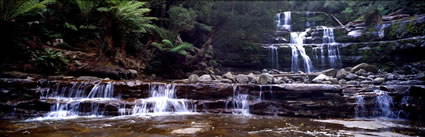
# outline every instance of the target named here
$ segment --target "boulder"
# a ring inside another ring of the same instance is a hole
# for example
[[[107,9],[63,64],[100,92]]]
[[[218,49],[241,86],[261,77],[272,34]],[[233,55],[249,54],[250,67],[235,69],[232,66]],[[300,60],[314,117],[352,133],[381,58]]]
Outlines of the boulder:
[[[340,79],[338,82],[338,84],[346,84],[347,81],[344,79]]]
[[[273,78],[273,83],[276,84],[280,84],[284,83],[284,82],[281,77],[277,77],[279,78]]]
[[[354,73],[357,75],[359,75],[363,76],[367,75],[367,73],[364,69],[360,69]]]
[[[367,64],[368,63],[362,63],[360,64],[359,64],[355,66],[350,70],[352,73],[356,72],[361,69],[363,69],[367,72],[377,73],[378,72],[378,68],[376,66]]]
[[[394,80],[395,79],[395,75],[391,73],[389,73],[386,75],[386,79],[389,80]]]
[[[249,83],[256,83],[258,78],[252,73],[251,73],[247,75]]]
[[[337,73],[337,70],[332,68],[333,69],[328,69],[321,72],[323,74],[330,77],[335,77]]]
[[[312,81],[316,83],[322,83],[322,81],[328,81],[332,78],[330,77],[329,77],[323,74],[320,74],[320,75],[313,79]]]
[[[363,80],[359,82],[361,83],[359,84],[369,84],[373,83],[369,80]]]
[[[243,74],[239,74],[235,76],[235,80],[239,83],[242,83],[247,84],[249,81],[248,76]]]
[[[357,75],[350,73],[348,73],[345,77],[346,79],[351,80],[357,79],[359,77]]]
[[[224,74],[223,77],[224,78],[231,79],[229,80],[234,80],[234,77],[232,73],[230,72],[228,72]]]
[[[206,74],[202,75],[200,78],[199,76],[199,81],[212,81],[212,79],[210,75]]]
[[[188,81],[191,82],[198,82],[200,78],[198,75],[194,74],[193,74],[189,76]]]
[[[381,84],[385,82],[385,78],[376,78],[371,82],[374,84]]]
[[[341,70],[338,70],[336,74],[336,78],[340,79],[345,77],[346,76],[348,72],[344,69],[339,69]]]
[[[359,85],[359,82],[357,81],[352,80],[347,82],[346,83],[346,84],[353,85]]]
[[[274,82],[273,81],[273,76],[267,73],[262,73],[264,74],[261,74],[259,78],[257,83],[260,84],[266,84]]]

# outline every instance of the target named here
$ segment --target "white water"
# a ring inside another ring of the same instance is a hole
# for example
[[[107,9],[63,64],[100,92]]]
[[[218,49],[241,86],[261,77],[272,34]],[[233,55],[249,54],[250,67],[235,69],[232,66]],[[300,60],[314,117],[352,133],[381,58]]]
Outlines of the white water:
[[[267,48],[270,50],[271,60],[271,68],[274,69],[279,69],[278,54],[277,50],[278,46],[272,45],[271,45]]]
[[[50,112],[46,114],[42,117],[35,118],[35,120],[49,120],[66,119],[79,117],[81,116],[98,117],[102,116],[105,112],[105,106],[101,107],[99,103],[102,102],[107,102],[113,100],[117,100],[113,97],[114,93],[113,84],[112,82],[104,83],[98,83],[94,85],[91,89],[89,93],[84,92],[89,88],[88,83],[73,83],[72,87],[57,85],[56,89],[48,89],[44,91],[41,91],[41,96],[39,97],[43,100],[52,100],[56,101],[54,105],[51,106]]]
[[[276,14],[276,20],[277,28],[279,28],[281,30],[286,30],[290,31],[291,29],[290,20],[291,22],[291,12],[289,11],[284,11],[286,12]],[[282,17],[280,16],[283,16],[283,23],[282,21]]]
[[[185,99],[180,99],[176,98],[176,94],[175,85],[173,84],[158,84],[160,85],[153,84],[155,85],[151,85],[150,93],[150,97],[145,99],[139,99],[135,101],[136,105],[133,107],[131,112],[128,112],[132,115],[164,115],[178,113],[182,113],[189,114],[195,112],[196,112],[196,105],[193,104],[189,101]]]
[[[296,72],[298,71],[298,57],[300,54],[304,62],[304,71],[308,73],[311,72],[312,72],[313,66],[309,56],[307,55],[303,46],[304,41],[306,33],[308,30],[304,31],[306,32],[291,32],[290,34],[291,38],[291,42],[290,46],[292,50],[292,59],[291,71]]]
[[[248,98],[248,94],[243,94],[238,90],[238,86],[237,85],[233,85],[233,94],[231,102],[231,104],[232,110],[231,108],[232,114],[247,116],[249,116],[251,115],[249,111],[249,105]],[[229,102],[226,102],[225,107],[227,111],[229,103]]]
[[[339,49],[339,44],[335,42],[334,37],[334,33],[333,28],[323,27],[323,43],[326,43],[328,51],[328,57],[329,65],[333,68],[337,68],[341,67],[341,61]],[[322,60],[322,64],[324,61],[325,60]],[[323,45],[322,48],[321,50],[323,50]]]

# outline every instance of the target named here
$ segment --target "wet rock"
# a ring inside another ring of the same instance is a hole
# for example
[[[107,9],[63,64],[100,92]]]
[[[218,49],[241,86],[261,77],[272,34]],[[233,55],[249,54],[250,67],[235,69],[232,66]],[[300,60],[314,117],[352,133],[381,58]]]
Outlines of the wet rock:
[[[235,80],[239,83],[242,83],[247,84],[249,81],[248,76],[243,74],[239,74],[235,76]]]
[[[350,73],[348,73],[345,77],[346,79],[351,80],[357,79],[359,77],[357,75]]]
[[[392,81],[388,81],[383,84],[387,85],[397,85],[402,81],[398,80],[390,80]]]
[[[390,73],[388,73],[386,77],[387,80],[394,80],[395,78],[394,74]]]
[[[77,78],[77,80],[81,80],[92,81],[100,80],[102,79],[97,77],[91,76],[81,76]]]
[[[359,82],[357,81],[352,80],[347,82],[346,83],[346,84],[353,85],[359,85]]]
[[[367,72],[377,73],[378,71],[377,67],[373,65],[370,65],[366,63],[363,63],[359,64],[353,67],[353,68],[349,71],[353,73],[359,71],[357,70],[363,69]]]
[[[225,79],[220,79],[220,82],[225,83],[232,83],[232,80],[224,78]]]
[[[261,84],[266,84],[274,82],[273,81],[273,76],[267,73],[262,73],[264,74],[261,74],[258,80],[258,83]]]
[[[260,72],[265,73],[269,72],[268,71],[267,69],[264,69]]]
[[[340,79],[338,82],[338,84],[346,84],[347,81],[344,79]]]
[[[256,83],[258,80],[258,78],[252,73],[251,73],[247,75],[249,83]]]
[[[193,74],[189,76],[188,81],[191,82],[198,82],[200,78],[199,77],[198,75],[194,74]]]
[[[328,80],[332,82],[332,84],[338,84],[338,79],[334,78],[332,78]]]
[[[281,77],[277,77],[279,78],[273,78],[273,83],[276,84],[280,84],[284,83],[284,82]]]
[[[336,78],[340,79],[345,77],[346,76],[348,72],[344,69],[339,69],[341,70],[338,70],[336,74]]]
[[[199,81],[212,81],[212,79],[210,75],[209,74],[206,74],[202,75],[200,78],[199,76]]]
[[[383,84],[381,83],[385,82],[385,78],[376,78],[371,82],[374,84]]]
[[[369,80],[363,80],[359,82],[361,83],[359,84],[371,84],[373,82]]]
[[[423,72],[421,73],[420,73],[415,76],[417,80],[418,79],[425,80],[425,73]]]
[[[355,74],[358,75],[364,76],[368,74],[367,73],[364,69],[361,69],[357,71],[356,70]]]
[[[332,84],[332,82],[330,81],[323,81],[320,83],[325,84]]]
[[[321,72],[323,74],[330,77],[335,77],[337,73],[337,70],[332,68],[333,69],[328,69]]]
[[[323,74],[320,74],[320,75],[313,79],[312,81],[316,83],[322,83],[322,81],[328,81],[332,78],[330,77],[329,77]]]
[[[174,134],[195,134],[203,131],[203,128],[196,128],[192,127],[190,128],[186,128],[173,130],[171,133]]]
[[[224,78],[231,79],[229,80],[234,80],[234,77],[232,73],[230,72],[228,72],[224,74],[223,77]]]
[[[410,80],[406,81],[402,81],[398,84],[405,85],[421,85],[425,84],[425,82],[420,80]]]

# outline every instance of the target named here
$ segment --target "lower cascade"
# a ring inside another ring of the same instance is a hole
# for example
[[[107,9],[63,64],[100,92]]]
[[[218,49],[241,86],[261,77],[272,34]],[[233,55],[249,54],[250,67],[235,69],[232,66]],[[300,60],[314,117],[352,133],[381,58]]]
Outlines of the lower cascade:
[[[246,116],[250,115],[249,110],[248,94],[243,94],[238,90],[238,86],[237,85],[233,85],[233,94],[231,103],[232,109],[232,113],[235,114],[246,115]],[[228,108],[227,105],[228,105],[228,101],[226,104],[226,108]]]

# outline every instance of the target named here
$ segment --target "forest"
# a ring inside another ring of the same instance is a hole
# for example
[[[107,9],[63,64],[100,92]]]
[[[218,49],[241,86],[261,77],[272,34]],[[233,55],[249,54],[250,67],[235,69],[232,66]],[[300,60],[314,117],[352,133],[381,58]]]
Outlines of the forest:
[[[0,135],[9,137],[22,136],[44,137],[49,136],[150,136],[154,137],[171,136],[229,137],[294,136],[425,136],[425,38],[425,1],[401,0],[266,0],[262,1],[242,0],[0,0]]]

